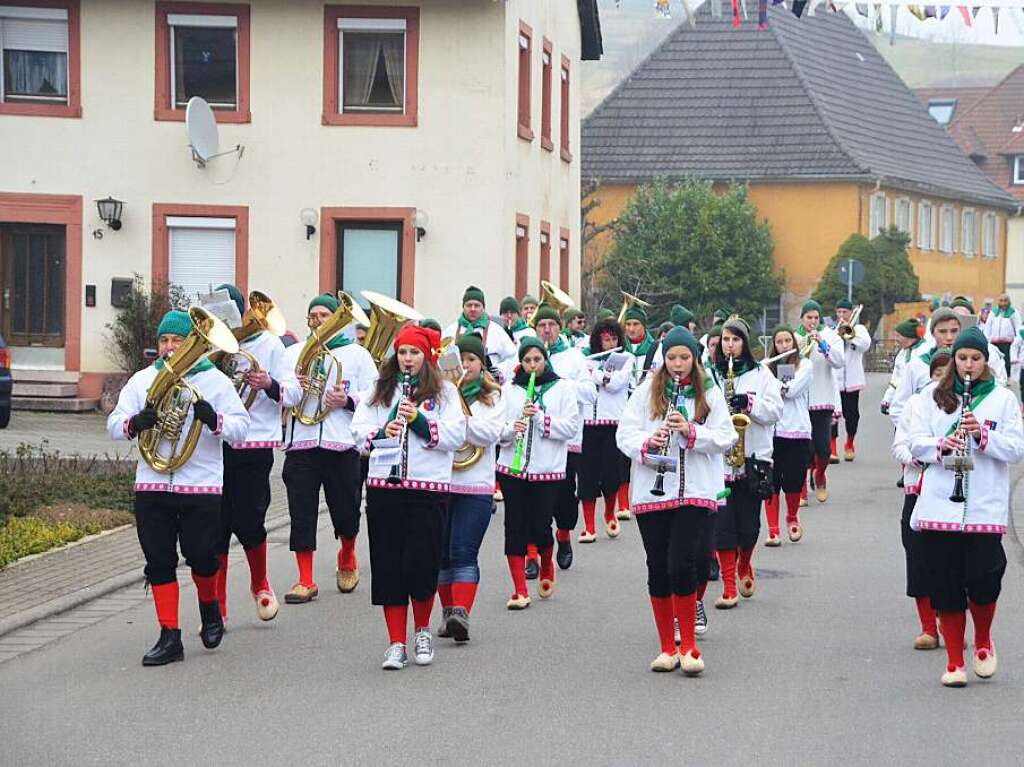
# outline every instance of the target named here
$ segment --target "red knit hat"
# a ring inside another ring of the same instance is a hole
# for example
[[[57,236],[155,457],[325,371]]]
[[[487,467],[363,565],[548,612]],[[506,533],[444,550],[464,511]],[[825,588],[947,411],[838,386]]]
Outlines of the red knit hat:
[[[397,335],[393,345],[396,352],[403,345],[413,346],[422,351],[430,365],[436,365],[437,359],[440,352],[441,340],[440,333],[432,329],[418,326],[414,323],[409,323]]]

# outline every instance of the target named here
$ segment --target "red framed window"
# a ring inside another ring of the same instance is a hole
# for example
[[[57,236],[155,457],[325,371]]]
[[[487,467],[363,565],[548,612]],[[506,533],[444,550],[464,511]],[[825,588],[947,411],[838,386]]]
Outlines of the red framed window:
[[[184,121],[186,103],[193,96],[202,97],[209,103],[218,123],[247,123],[251,121],[250,104],[250,6],[246,4],[191,2],[157,2],[155,30],[155,95],[154,116],[157,121]]]
[[[522,214],[516,214],[515,235],[516,240],[515,255],[515,295],[520,298],[526,295],[528,280],[529,234],[529,216]]]
[[[551,136],[552,126],[552,93],[553,47],[552,42],[545,38],[542,47],[542,102],[541,125],[541,145],[545,150],[552,151],[554,147]]]
[[[569,242],[570,232],[567,227],[560,227],[559,240],[559,287],[564,291],[568,292],[570,288],[570,255]]]
[[[572,156],[570,149],[570,61],[564,54],[561,59],[560,129],[561,139],[560,154],[563,161],[571,162]]]
[[[249,264],[249,211],[248,206],[153,203],[152,210],[151,280],[153,286],[178,285],[192,299],[221,283],[228,282],[237,285],[244,295],[247,291]]]
[[[7,0],[0,3],[0,115],[18,115],[81,118],[80,0]]]
[[[520,20],[517,44],[518,54],[518,137],[532,142],[534,136],[532,129],[531,101],[532,97],[531,86],[532,28],[524,22]]]
[[[542,220],[540,224],[540,259],[539,264],[540,280],[545,281],[550,281],[551,277],[551,224]]]
[[[418,123],[419,8],[402,6],[327,5],[324,12],[323,99],[322,124],[329,125],[416,127]]]

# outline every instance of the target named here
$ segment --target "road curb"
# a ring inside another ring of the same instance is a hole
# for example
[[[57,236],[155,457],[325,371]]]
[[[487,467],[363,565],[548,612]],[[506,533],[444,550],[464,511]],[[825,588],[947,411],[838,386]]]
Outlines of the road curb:
[[[98,583],[25,610],[0,620],[0,638],[6,635],[48,618],[67,612],[119,590],[143,583],[146,578],[134,567],[132,570],[113,576]],[[286,513],[268,521],[266,527],[268,534],[290,524],[290,516]],[[232,545],[233,548],[239,545],[236,540]],[[320,511],[327,507],[322,505]]]

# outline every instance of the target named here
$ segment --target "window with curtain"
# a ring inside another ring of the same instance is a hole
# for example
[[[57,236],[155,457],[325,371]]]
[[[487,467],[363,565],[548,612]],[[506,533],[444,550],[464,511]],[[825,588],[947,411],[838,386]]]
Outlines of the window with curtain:
[[[998,254],[998,218],[995,214],[989,213],[983,217],[982,250],[982,256],[988,258],[995,258]]]
[[[873,238],[879,234],[880,230],[884,229],[886,224],[886,196],[884,192],[880,192],[872,195],[870,203],[869,220],[869,227],[868,238]]]
[[[931,203],[926,201],[919,202],[918,221],[918,247],[922,250],[934,250],[934,234],[933,207]]]
[[[900,198],[895,201],[895,225],[899,230],[912,235],[912,208],[911,201],[907,198]]]
[[[951,254],[954,250],[954,237],[955,233],[954,218],[954,211],[952,207],[948,206],[942,206],[940,213],[940,238],[939,247],[942,252]]]
[[[965,256],[972,256],[976,254],[977,248],[977,219],[975,211],[970,209],[964,209],[961,215],[961,250]]]
[[[0,85],[0,101],[7,103],[68,103],[68,29],[67,10],[60,9],[8,6],[0,6]]]
[[[397,19],[339,19],[340,75],[342,112],[404,112],[406,87],[406,36],[405,21]]]
[[[169,15],[171,62],[171,99],[173,108],[184,108],[193,96],[203,97],[213,108],[238,109],[237,82],[238,61],[237,50],[237,16]]]

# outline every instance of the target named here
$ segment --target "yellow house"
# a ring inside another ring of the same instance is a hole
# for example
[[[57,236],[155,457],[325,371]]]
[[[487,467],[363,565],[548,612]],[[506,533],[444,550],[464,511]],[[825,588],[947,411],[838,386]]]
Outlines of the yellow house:
[[[781,6],[770,9],[770,30],[760,31],[750,24],[734,31],[727,20],[701,15],[693,28],[683,24],[585,119],[582,134],[583,178],[598,185],[592,195],[600,203],[587,218],[598,225],[615,219],[640,184],[656,179],[704,178],[723,188],[727,183],[747,183],[751,202],[769,223],[775,242],[775,262],[787,275],[779,316],[793,320],[800,305],[816,286],[827,263],[852,232],[871,236],[891,224],[911,234],[910,254],[923,294],[964,293],[980,303],[1004,290],[1007,214],[1016,209],[1016,202],[976,167],[933,119],[860,31],[842,14],[819,14],[799,20]],[[585,268],[599,262],[611,243],[607,232],[591,240],[584,255]]]

